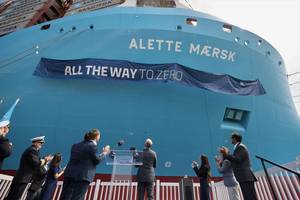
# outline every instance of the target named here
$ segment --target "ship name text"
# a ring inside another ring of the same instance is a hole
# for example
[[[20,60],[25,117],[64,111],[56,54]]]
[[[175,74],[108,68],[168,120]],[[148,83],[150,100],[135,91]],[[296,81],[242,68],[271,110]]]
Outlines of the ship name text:
[[[226,49],[224,49],[217,47],[195,43],[192,42],[185,46],[182,41],[170,40],[157,39],[153,39],[131,38],[130,42],[129,43],[129,49],[133,50],[137,50],[160,51],[166,51],[170,52],[181,53],[185,51],[186,50],[188,54],[193,55],[209,57],[211,58],[225,60],[231,62],[235,62],[236,53],[237,52]]]

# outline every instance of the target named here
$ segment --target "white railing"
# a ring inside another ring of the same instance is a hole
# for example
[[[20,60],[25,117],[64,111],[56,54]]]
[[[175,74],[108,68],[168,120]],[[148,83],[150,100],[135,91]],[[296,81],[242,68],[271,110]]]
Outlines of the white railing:
[[[10,187],[13,177],[11,176],[0,174],[0,200],[4,199],[4,198],[6,195]]]
[[[277,167],[272,167],[267,169],[270,179],[272,185],[274,189],[275,194],[278,200],[300,200],[300,181],[297,176],[282,169]],[[274,198],[272,194],[271,188],[268,182],[265,174],[263,170],[255,173],[258,180],[255,184],[255,188],[258,196],[258,200],[273,200]],[[215,183],[213,187],[212,187],[216,196],[214,199],[223,200],[229,200],[228,192],[222,181],[221,182]],[[300,164],[299,160],[294,162],[289,163],[282,165],[288,168],[299,172]],[[241,191],[239,187],[240,195],[242,199]]]
[[[161,182],[157,181],[156,184],[160,187],[156,187],[156,191],[155,198],[157,200],[166,200],[170,199],[175,200],[180,200],[180,194],[179,187],[179,183],[165,182]]]
[[[223,200],[230,200],[229,197],[228,191],[226,186],[225,188],[224,182],[223,181],[219,181],[221,182],[213,183],[211,185],[212,195],[212,199]],[[241,200],[243,200],[243,199],[240,187],[238,185],[238,192]]]
[[[103,182],[99,179],[90,184],[89,188],[85,196],[85,200],[107,200],[111,199],[116,200],[137,200],[137,182],[120,181],[112,183],[110,182]],[[300,200],[300,181],[296,176],[280,169],[276,167],[273,167],[268,169],[271,181],[277,197],[277,199],[288,200]],[[155,200],[180,200],[179,183],[169,182],[163,182],[156,180],[154,187]],[[273,200],[272,192],[263,171],[255,172],[258,180],[255,184],[255,188],[257,192],[259,200]],[[210,182],[210,192],[211,200],[229,200],[227,188],[224,185],[223,181],[213,183],[215,182]],[[3,200],[9,189],[13,177],[0,174],[0,200]],[[55,190],[53,197],[54,200],[59,199],[61,193],[63,181],[59,181]],[[193,187],[194,191],[194,200],[200,200],[200,195],[199,191],[200,187],[200,183],[194,183]],[[299,171],[300,166],[300,162],[295,162],[284,165],[284,166],[294,170]],[[241,200],[243,200],[240,189],[239,189]],[[25,199],[26,193],[25,191],[22,200]]]
[[[137,200],[137,182],[117,181],[113,183],[109,182],[103,182],[99,179],[91,183],[85,196],[85,200],[107,200],[111,199],[116,200]],[[161,182],[160,180],[156,180],[154,187],[154,194],[156,200],[180,200],[179,182]],[[2,175],[0,173],[0,200],[3,200],[7,194],[13,177],[12,176]],[[53,200],[59,199],[62,189],[63,182],[59,181],[53,195]],[[194,200],[200,200],[200,192],[199,194],[200,184],[198,183],[194,183]],[[212,182],[211,185],[211,195],[212,195],[211,199],[218,199],[215,193],[216,190],[214,186],[216,184]],[[26,192],[25,191],[21,199],[24,200],[26,196]],[[27,188],[30,186],[28,184]]]
[[[296,175],[278,167],[272,167],[267,169],[269,175],[270,181],[273,187],[275,195],[276,195],[277,199],[290,200],[300,200],[300,181],[298,177]],[[256,173],[256,177],[258,178],[258,181],[256,185],[257,189],[257,192],[260,200],[270,200],[274,199],[273,197],[271,188],[269,184],[265,175],[264,171],[263,170]],[[295,170],[295,171],[300,172],[299,170],[300,166],[300,162],[299,161],[295,161],[295,162],[288,163],[283,165],[284,167]]]

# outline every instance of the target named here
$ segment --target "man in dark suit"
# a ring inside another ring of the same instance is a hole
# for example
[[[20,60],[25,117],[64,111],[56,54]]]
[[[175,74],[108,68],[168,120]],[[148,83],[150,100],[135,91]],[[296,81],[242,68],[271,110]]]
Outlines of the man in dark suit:
[[[70,159],[67,165],[64,173],[63,188],[60,196],[60,200],[70,200],[72,196],[73,191],[76,178],[79,171],[80,163],[80,159],[79,155],[83,148],[85,142],[88,142],[84,139],[82,142],[78,143],[72,145],[71,150]]]
[[[26,188],[27,184],[31,182],[32,180],[33,173],[41,167],[47,164],[47,162],[51,161],[52,157],[53,156],[49,155],[41,159],[39,156],[39,151],[44,143],[44,136],[40,136],[42,137],[31,138],[32,145],[23,152],[20,163],[19,168],[16,173],[13,179],[11,187],[7,197],[6,196],[6,200],[17,200],[21,199],[23,193]]]
[[[7,120],[3,120],[5,121],[0,121],[0,169],[1,171],[4,159],[10,156],[12,151],[12,144],[13,143],[9,142],[8,138],[6,138],[7,133],[8,134],[10,126],[10,122]]]
[[[147,193],[148,200],[152,200],[154,199],[153,188],[153,184],[155,180],[155,173],[154,168],[156,168],[156,164],[157,158],[156,153],[151,149],[152,145],[152,140],[148,138],[145,142],[145,147],[141,156],[142,162],[143,163],[139,168],[137,173],[138,191],[138,200],[144,200],[145,191],[146,189]]]
[[[254,174],[251,169],[251,165],[249,157],[248,149],[245,145],[241,143],[242,141],[242,137],[241,135],[237,133],[233,133],[231,137],[232,141],[232,143],[234,146],[234,151],[232,155],[230,154],[228,149],[225,147],[221,147],[219,152],[223,154],[223,158],[228,160],[231,162],[234,174],[236,178],[240,185],[244,199],[245,200],[255,200],[257,199],[256,190],[255,192],[254,182],[257,181],[257,180]]]
[[[67,181],[67,184],[64,183],[63,188],[62,194],[60,200],[82,200],[88,188],[89,184],[93,181],[96,171],[96,167],[105,157],[110,151],[109,145],[102,149],[102,153],[99,155],[97,155],[97,144],[100,139],[100,133],[98,129],[94,129],[85,134],[84,141],[79,143],[72,146],[71,153],[71,157],[65,171],[65,178],[63,182]]]

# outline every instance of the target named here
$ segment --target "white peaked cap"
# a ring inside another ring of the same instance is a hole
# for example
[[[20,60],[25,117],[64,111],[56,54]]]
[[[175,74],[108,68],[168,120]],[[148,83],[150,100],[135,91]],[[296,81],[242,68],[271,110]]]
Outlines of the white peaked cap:
[[[46,137],[44,136],[40,136],[30,139],[32,143],[35,142],[40,142],[44,143],[45,142],[44,138]]]
[[[0,127],[4,127],[10,124],[10,121],[8,120],[2,120],[4,121],[0,121]]]

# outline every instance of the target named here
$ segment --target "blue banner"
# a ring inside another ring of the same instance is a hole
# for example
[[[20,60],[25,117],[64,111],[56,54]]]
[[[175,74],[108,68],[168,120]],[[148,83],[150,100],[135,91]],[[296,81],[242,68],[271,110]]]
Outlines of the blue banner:
[[[209,73],[197,70],[174,63],[168,64],[147,64],[137,63],[121,60],[92,59],[60,60],[41,58],[41,59],[34,73],[34,75],[42,77],[64,79],[89,79],[108,80],[115,79],[120,80],[143,81],[153,81],[165,83],[171,81],[212,91],[225,94],[248,95],[262,95],[266,93],[259,80],[250,81],[248,80],[241,80],[225,74],[222,75]]]

